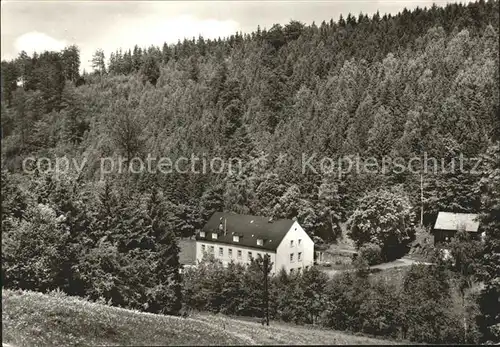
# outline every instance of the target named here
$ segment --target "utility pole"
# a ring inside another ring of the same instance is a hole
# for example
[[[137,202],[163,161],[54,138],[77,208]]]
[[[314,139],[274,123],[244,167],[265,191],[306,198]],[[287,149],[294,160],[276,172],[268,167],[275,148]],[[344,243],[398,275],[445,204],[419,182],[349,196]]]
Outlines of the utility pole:
[[[266,254],[264,257],[263,265],[264,279],[264,295],[265,309],[265,313],[266,325],[269,326],[269,305],[268,284],[268,278],[269,260],[269,256]]]
[[[420,226],[423,227],[423,208],[424,210],[423,203],[423,175],[421,172],[420,177],[420,181],[421,199],[421,207],[420,222]]]

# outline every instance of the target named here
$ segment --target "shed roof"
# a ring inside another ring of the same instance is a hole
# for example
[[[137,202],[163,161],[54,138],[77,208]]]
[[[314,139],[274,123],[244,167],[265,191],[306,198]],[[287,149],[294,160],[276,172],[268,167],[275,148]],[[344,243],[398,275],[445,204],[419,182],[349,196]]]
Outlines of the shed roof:
[[[202,229],[205,233],[205,237],[201,237],[198,232],[196,236],[196,241],[205,240],[220,243],[231,244],[259,249],[271,250],[275,251],[293,224],[293,220],[284,219],[276,220],[271,220],[266,217],[219,212],[215,212]],[[263,246],[257,245],[257,239],[263,239]],[[234,235],[239,236],[239,242],[232,241]],[[217,239],[212,239],[212,233],[217,233]]]
[[[478,232],[479,226],[478,215],[476,214],[459,213],[443,212],[439,212],[434,227],[435,230],[459,230],[463,228],[468,232]]]

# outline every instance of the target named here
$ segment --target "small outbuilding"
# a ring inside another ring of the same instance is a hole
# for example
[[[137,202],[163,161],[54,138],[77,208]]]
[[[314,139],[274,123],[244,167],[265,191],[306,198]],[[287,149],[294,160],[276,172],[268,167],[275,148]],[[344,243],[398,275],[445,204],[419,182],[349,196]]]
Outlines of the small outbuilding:
[[[459,230],[463,230],[471,234],[472,238],[478,240],[481,238],[479,221],[477,214],[443,212],[439,212],[433,229],[434,239],[434,244],[445,243],[450,242]]]

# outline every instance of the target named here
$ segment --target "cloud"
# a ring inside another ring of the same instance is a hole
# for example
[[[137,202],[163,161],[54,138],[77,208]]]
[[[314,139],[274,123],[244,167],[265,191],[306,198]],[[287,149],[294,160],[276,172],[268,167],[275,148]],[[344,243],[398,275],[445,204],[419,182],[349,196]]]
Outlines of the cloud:
[[[30,55],[35,51],[39,53],[47,50],[50,51],[60,51],[67,45],[66,41],[62,40],[58,40],[44,33],[36,31],[32,31],[24,34],[20,36],[15,40],[14,45],[16,52],[19,53],[24,50]]]

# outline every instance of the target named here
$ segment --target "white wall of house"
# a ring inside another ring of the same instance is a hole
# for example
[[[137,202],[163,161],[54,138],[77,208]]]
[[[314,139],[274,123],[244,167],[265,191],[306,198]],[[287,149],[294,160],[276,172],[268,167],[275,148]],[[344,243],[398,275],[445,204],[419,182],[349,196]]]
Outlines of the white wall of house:
[[[282,267],[288,272],[312,266],[314,262],[314,243],[312,240],[297,222],[294,222],[275,252],[270,250],[258,249],[245,246],[231,245],[210,241],[198,240],[196,243],[196,259],[199,263],[203,258],[204,253],[213,254],[215,258],[219,260],[226,266],[233,260],[235,263],[250,264],[249,251],[255,258],[259,254],[263,256],[268,253],[273,264],[271,273],[277,273]],[[230,248],[233,252],[230,256]]]
[[[276,271],[279,271],[283,267],[289,274],[291,270],[296,271],[303,268],[312,266],[314,262],[314,243],[312,240],[302,228],[298,222],[294,222],[290,229],[279,245],[276,252]],[[291,254],[293,254],[293,259],[291,258]]]
[[[215,259],[220,260],[223,264],[225,266],[231,262],[244,264],[248,265],[250,263],[249,252],[251,252],[251,257],[257,258],[259,253],[262,256],[269,253],[270,261],[274,264],[271,272],[276,273],[276,253],[273,251],[262,249],[257,249],[243,246],[223,244],[215,242],[198,240],[196,243],[196,259],[199,263],[203,258],[204,253],[203,250],[203,246],[205,246],[205,253],[214,255]],[[232,251],[230,256],[230,248]],[[238,255],[241,254],[241,257]]]

